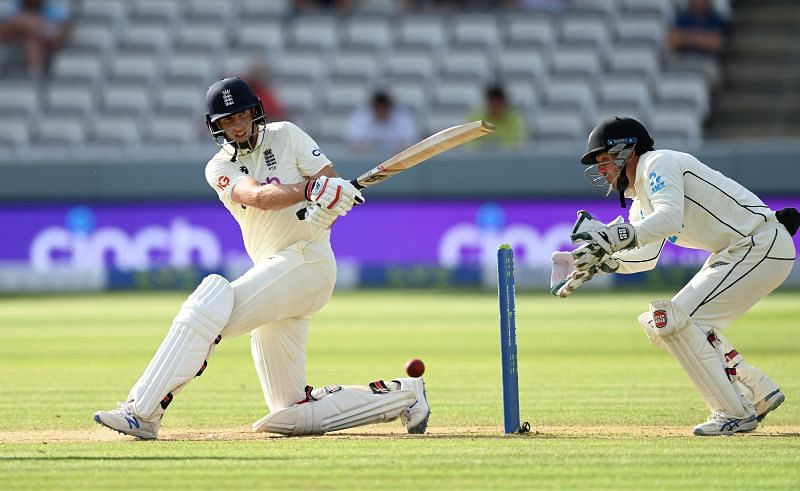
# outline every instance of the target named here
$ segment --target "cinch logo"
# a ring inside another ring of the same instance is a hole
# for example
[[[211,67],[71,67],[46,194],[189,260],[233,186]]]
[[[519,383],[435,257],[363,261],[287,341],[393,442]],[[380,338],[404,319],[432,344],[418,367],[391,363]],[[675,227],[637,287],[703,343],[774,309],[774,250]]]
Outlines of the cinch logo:
[[[96,227],[94,212],[90,208],[76,207],[67,212],[66,227],[56,226],[47,227],[34,236],[29,247],[30,264],[36,271],[48,271],[65,268],[100,271],[111,268],[123,271],[144,271],[159,267],[184,268],[194,265],[210,270],[219,269],[223,261],[222,245],[213,231],[206,228],[191,225],[181,217],[174,218],[166,226],[149,224],[130,232],[114,226]]]
[[[226,89],[222,91],[223,101],[223,102],[226,107],[234,104],[234,102],[230,89]]]
[[[438,246],[438,261],[441,266],[450,268],[463,265],[479,265],[490,267],[496,264],[497,244],[504,243],[510,244],[517,255],[517,263],[532,268],[549,268],[551,263],[551,251],[558,250],[571,244],[567,241],[573,226],[569,223],[558,223],[542,231],[528,224],[519,224],[507,225],[505,214],[501,206],[493,203],[486,203],[476,211],[475,223],[458,223],[445,230]]]

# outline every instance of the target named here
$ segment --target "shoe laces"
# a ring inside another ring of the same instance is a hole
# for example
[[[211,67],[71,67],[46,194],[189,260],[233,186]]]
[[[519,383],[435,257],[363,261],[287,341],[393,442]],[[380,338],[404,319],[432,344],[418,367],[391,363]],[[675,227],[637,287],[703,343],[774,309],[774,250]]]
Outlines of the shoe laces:
[[[133,406],[132,402],[120,402],[118,401],[117,403],[119,407],[117,410],[122,412],[122,413],[131,415],[135,415],[133,411]]]

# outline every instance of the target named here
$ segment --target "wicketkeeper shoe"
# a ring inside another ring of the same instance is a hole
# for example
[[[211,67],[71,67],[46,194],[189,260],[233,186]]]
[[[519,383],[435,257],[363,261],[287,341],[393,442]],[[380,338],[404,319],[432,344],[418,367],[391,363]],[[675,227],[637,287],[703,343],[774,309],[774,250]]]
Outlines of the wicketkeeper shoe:
[[[408,433],[415,434],[421,434],[425,433],[431,411],[427,399],[423,378],[399,378],[392,381],[399,383],[401,390],[413,390],[416,396],[416,402],[413,404],[400,415],[401,421],[406,425]]]
[[[785,396],[779,388],[769,394],[759,401],[754,403],[757,421],[761,421],[766,417],[768,413],[778,408],[785,400]]]
[[[749,432],[754,430],[758,423],[755,414],[742,418],[731,417],[720,411],[714,411],[707,421],[694,427],[694,434],[700,436],[709,436],[732,435],[738,432]]]
[[[127,402],[123,403],[119,403],[120,408],[109,411],[99,411],[94,414],[93,418],[97,423],[117,432],[143,439],[156,439],[161,425],[161,415],[153,420],[145,420],[135,415],[133,411],[133,403]]]

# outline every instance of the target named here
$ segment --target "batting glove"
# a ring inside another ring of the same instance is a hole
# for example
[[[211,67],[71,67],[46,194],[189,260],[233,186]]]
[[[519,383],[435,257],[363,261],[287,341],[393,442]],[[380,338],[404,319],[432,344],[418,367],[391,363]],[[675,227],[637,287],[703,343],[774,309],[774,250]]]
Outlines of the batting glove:
[[[339,214],[333,212],[320,206],[320,205],[311,203],[307,206],[306,211],[307,209],[305,220],[314,225],[323,229],[330,229],[335,222],[340,216],[344,216],[346,212]]]
[[[316,204],[337,215],[343,215],[350,211],[354,205],[364,203],[364,198],[352,183],[344,179],[322,176],[309,182],[306,187],[305,194],[306,199],[310,202]]]

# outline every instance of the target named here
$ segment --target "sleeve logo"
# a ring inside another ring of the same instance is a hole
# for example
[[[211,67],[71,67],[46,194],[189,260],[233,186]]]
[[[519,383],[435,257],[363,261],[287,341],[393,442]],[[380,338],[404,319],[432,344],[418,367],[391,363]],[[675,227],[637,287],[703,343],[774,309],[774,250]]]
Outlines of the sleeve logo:
[[[668,321],[667,314],[666,310],[655,310],[653,313],[653,318],[655,327],[660,329],[666,327]]]
[[[221,191],[225,189],[230,183],[230,178],[226,176],[220,176],[218,179],[216,187]]]
[[[666,182],[663,181],[662,177],[653,172],[649,174],[649,183],[651,194],[654,194],[666,187]]]
[[[314,157],[318,157],[321,156],[321,151],[317,148],[316,148],[311,151],[313,152],[311,152]]]

